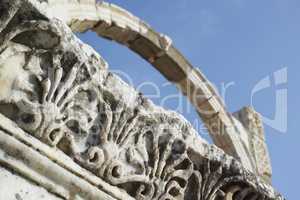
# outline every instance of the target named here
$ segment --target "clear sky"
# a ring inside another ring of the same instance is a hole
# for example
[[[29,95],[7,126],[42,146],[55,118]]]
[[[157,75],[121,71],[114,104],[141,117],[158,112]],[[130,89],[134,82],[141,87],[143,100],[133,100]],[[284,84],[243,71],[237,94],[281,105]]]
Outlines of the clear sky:
[[[225,101],[229,111],[234,112],[246,105],[251,105],[251,95],[253,107],[265,117],[265,128],[267,141],[271,156],[273,168],[273,185],[290,200],[298,200],[300,173],[300,139],[298,125],[300,124],[299,111],[300,94],[295,89],[299,87],[300,71],[300,0],[138,0],[111,0],[109,1],[127,9],[147,22],[156,30],[166,34],[172,38],[174,44],[189,60],[195,66],[199,67],[206,76],[211,80],[222,95],[224,85],[227,89],[225,93]],[[109,63],[112,70],[120,70],[130,76],[130,82],[137,88],[156,103],[161,105],[168,109],[174,109],[181,113],[191,122],[204,138],[208,138],[201,128],[201,124],[196,113],[186,105],[186,101],[182,103],[177,97],[178,92],[176,88],[167,84],[166,80],[152,67],[138,56],[123,47],[112,42],[100,39],[94,33],[87,33],[79,37],[94,47]],[[154,87],[153,82],[160,88],[160,96]],[[141,85],[145,81],[152,82],[151,84]],[[284,103],[286,90],[288,102]],[[287,120],[285,115],[287,105]]]

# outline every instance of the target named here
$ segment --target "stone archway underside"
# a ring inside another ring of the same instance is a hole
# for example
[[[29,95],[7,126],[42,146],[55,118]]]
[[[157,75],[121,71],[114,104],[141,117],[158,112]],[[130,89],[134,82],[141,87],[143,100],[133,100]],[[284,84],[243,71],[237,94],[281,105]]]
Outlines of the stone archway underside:
[[[155,32],[147,25],[126,11],[110,4],[103,3],[97,4],[93,1],[71,1],[3,0],[0,4],[0,126],[0,166],[11,168],[55,194],[64,199],[141,199],[170,199],[174,200],[195,199],[199,200],[238,199],[246,200],[251,199],[282,199],[263,178],[268,179],[270,172],[266,149],[257,113],[247,108],[238,113],[236,118],[227,113],[221,101],[205,77],[191,66],[181,54],[173,47],[169,38]],[[169,80],[173,82],[189,97],[210,130],[216,144],[230,154],[236,157],[238,161],[214,146],[209,145],[199,137],[189,123],[176,113],[164,110],[154,105],[129,86],[108,71],[106,62],[92,49],[78,40],[65,24],[69,25],[73,31],[93,30],[100,35],[114,40],[129,47],[151,63]],[[255,138],[264,154],[257,152],[249,135],[247,140],[242,140],[239,135],[258,125]],[[191,100],[189,90],[201,94],[203,98]],[[211,111],[209,116],[202,111]],[[257,162],[261,158],[266,163]],[[215,122],[222,125],[214,127]]]

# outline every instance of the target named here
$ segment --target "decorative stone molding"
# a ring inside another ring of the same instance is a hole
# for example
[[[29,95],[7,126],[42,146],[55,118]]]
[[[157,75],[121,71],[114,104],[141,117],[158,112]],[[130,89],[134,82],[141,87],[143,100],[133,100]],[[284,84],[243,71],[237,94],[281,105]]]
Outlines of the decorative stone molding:
[[[16,1],[0,1],[0,21],[0,151],[0,165],[17,171],[20,175],[32,180],[60,198],[69,199],[133,199],[182,200],[187,199],[208,200],[263,199],[268,200],[283,199],[271,186],[237,160],[213,145],[207,144],[183,117],[176,113],[156,106],[109,71],[106,62],[92,49],[77,39],[70,29],[62,21],[50,17],[48,6],[55,1],[36,1],[32,0]],[[173,47],[169,39],[160,35],[159,44],[167,54]],[[246,158],[252,157],[245,153]]]
[[[84,32],[89,30],[96,32],[99,36],[113,40],[125,46],[142,57],[153,66],[167,79],[177,85],[181,92],[188,97],[188,98],[195,107],[207,128],[215,144],[229,154],[241,161],[246,168],[258,174],[256,163],[254,162],[252,153],[250,149],[244,148],[247,146],[239,136],[245,131],[241,124],[228,112],[220,97],[206,77],[186,59],[172,43],[171,39],[165,35],[157,32],[144,22],[129,12],[113,4],[107,3],[102,1],[98,3],[94,0],[84,0],[80,1],[72,0],[67,0],[59,1],[49,0],[45,6],[49,17],[58,18],[67,23],[74,32]],[[271,174],[270,170],[267,174]]]

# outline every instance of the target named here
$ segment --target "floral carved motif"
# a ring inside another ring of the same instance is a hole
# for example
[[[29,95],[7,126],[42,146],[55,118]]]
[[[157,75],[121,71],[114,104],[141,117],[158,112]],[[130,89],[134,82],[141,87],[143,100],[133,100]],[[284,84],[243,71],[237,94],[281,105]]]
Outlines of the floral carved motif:
[[[151,199],[164,200],[184,200],[193,199],[197,200],[242,199],[274,199],[278,197],[269,197],[254,176],[242,169],[239,163],[216,148],[205,143],[201,144],[207,153],[203,155],[203,151],[198,150],[195,140],[199,140],[195,132],[188,123],[175,113],[163,110],[155,106],[149,101],[131,90],[127,90],[134,96],[136,105],[131,106],[121,97],[127,95],[119,87],[129,87],[114,75],[107,71],[105,62],[91,49],[79,41],[66,26],[57,21],[49,21],[45,19],[16,19],[10,15],[11,23],[17,21],[17,26],[7,26],[0,34],[0,88],[0,112],[15,122],[21,128],[54,148],[59,148],[72,158],[80,165],[111,184],[120,188],[135,198],[141,200]]]

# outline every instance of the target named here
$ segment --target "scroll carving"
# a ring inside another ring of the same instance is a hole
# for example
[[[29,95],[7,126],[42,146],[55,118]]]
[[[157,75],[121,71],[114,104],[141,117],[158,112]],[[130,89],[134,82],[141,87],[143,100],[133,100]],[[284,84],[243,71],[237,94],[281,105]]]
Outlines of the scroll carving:
[[[23,19],[14,27],[8,25],[0,35],[0,88],[0,112],[15,122],[21,128],[54,148],[59,148],[72,158],[80,165],[111,184],[124,190],[129,194],[139,200],[181,200],[193,199],[197,200],[272,199],[281,198],[267,193],[266,185],[260,183],[255,177],[242,168],[239,163],[213,146],[202,144],[208,152],[204,157],[192,142],[197,139],[195,132],[188,123],[176,114],[165,111],[154,106],[146,99],[138,94],[136,98],[137,105],[131,107],[114,93],[109,82],[117,82],[117,78],[105,69],[105,63],[102,58],[75,38],[69,29],[58,21],[36,20]]]

